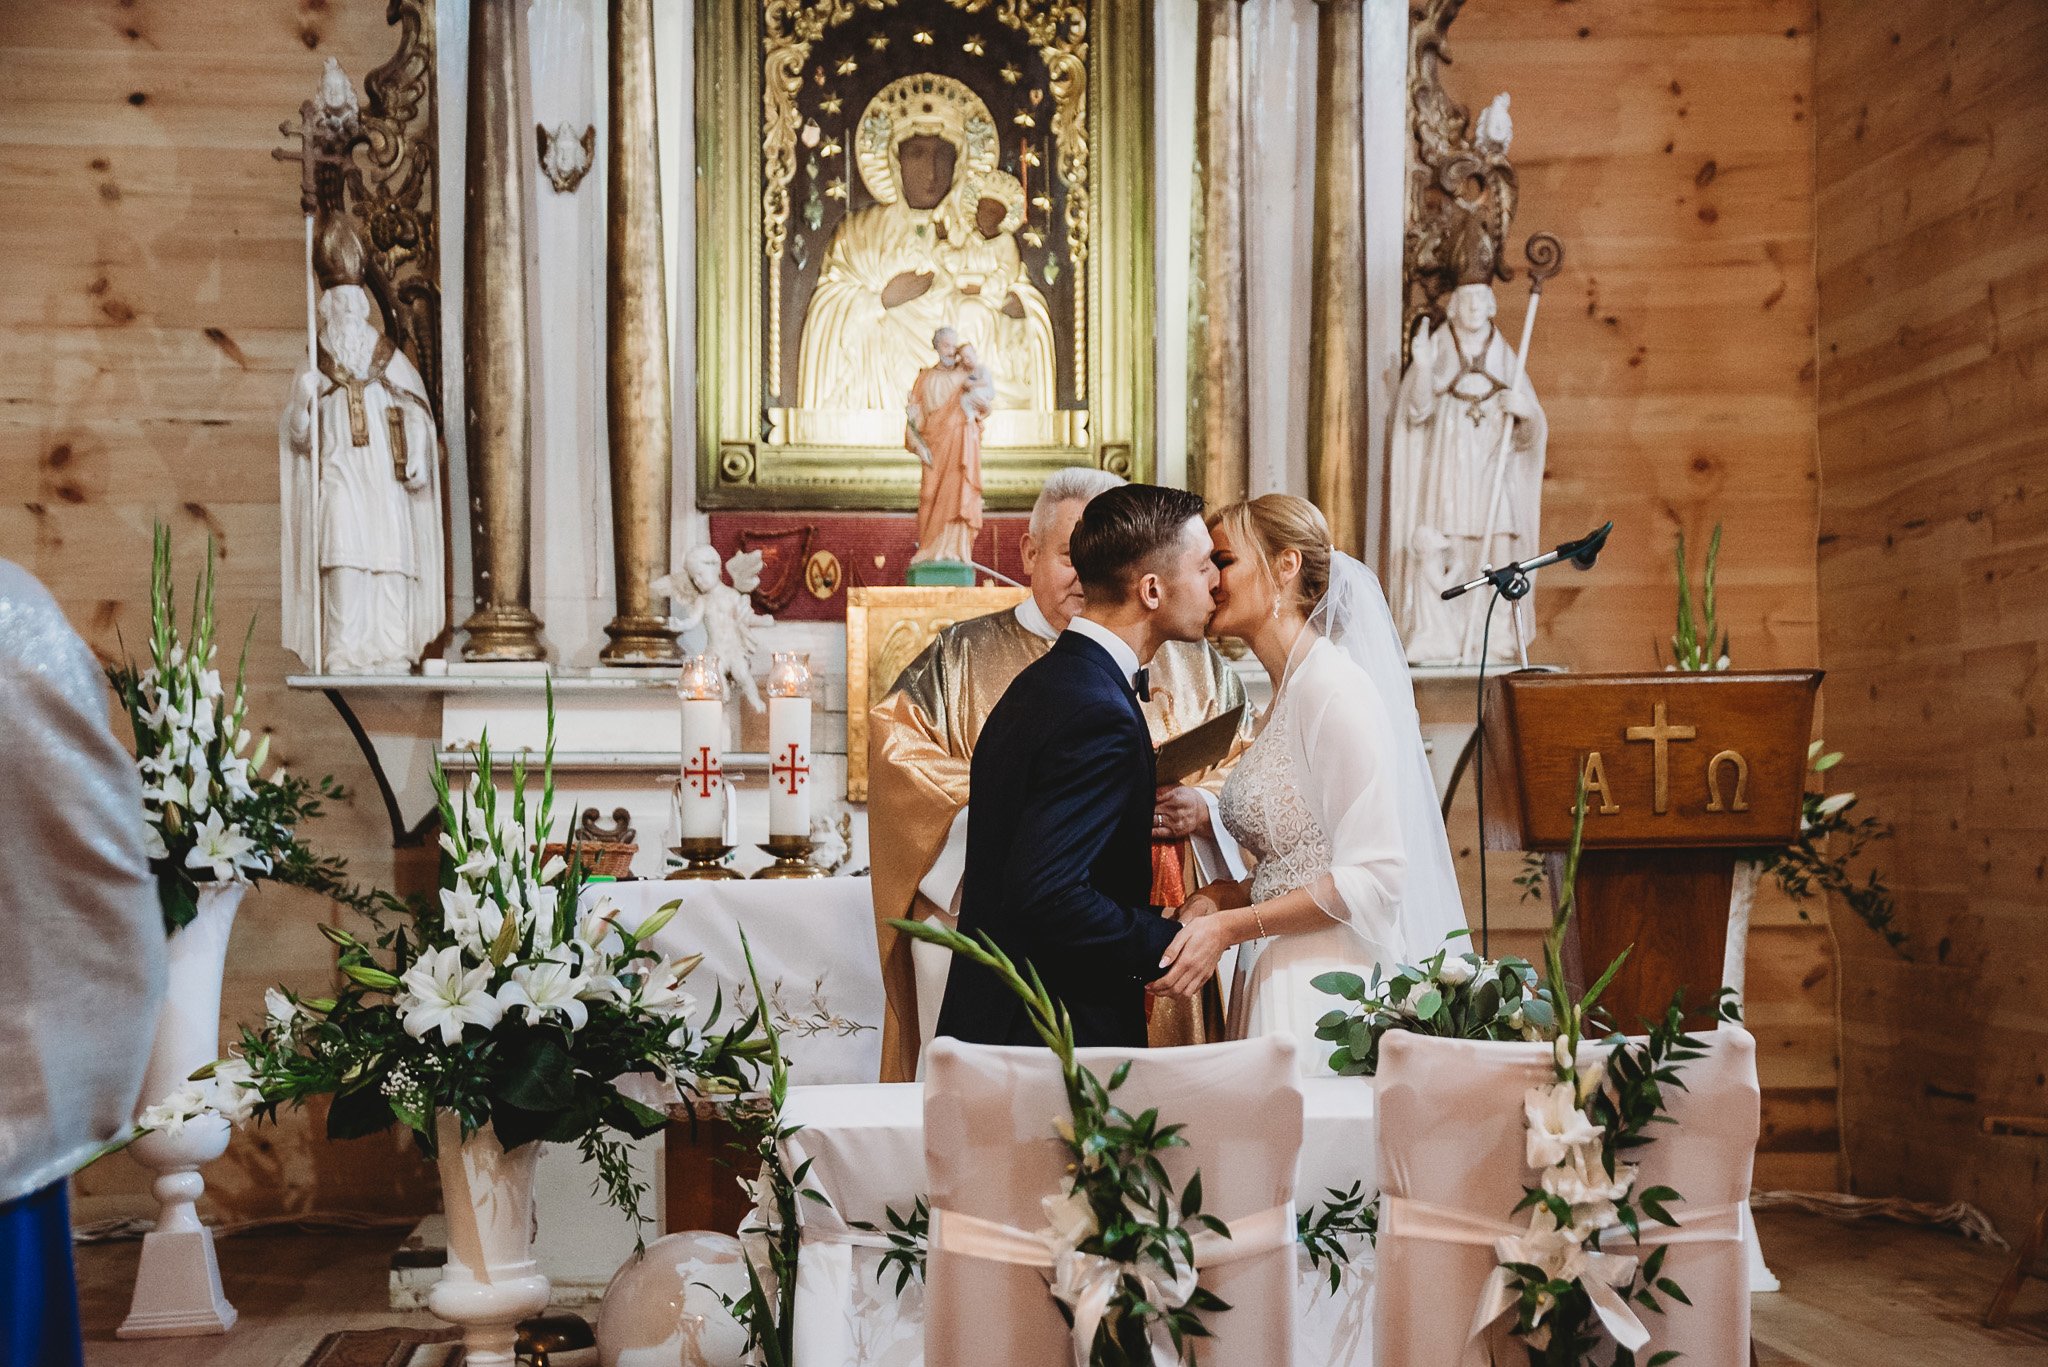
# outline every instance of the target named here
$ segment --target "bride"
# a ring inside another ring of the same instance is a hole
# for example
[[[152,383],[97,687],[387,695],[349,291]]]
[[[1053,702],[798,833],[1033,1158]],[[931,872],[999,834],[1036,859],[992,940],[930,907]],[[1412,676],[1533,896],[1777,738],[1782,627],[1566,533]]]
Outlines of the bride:
[[[1152,990],[1171,993],[1200,983],[1231,945],[1243,945],[1230,1015],[1233,1038],[1286,1032],[1298,1039],[1301,1071],[1324,1074],[1332,1045],[1315,1039],[1316,1021],[1338,1003],[1310,985],[1317,975],[1340,969],[1362,973],[1428,954],[1466,922],[1415,709],[1405,656],[1377,577],[1356,559],[1333,550],[1325,518],[1313,504],[1292,495],[1272,494],[1221,509],[1210,518],[1219,578],[1211,633],[1245,639],[1276,685],[1254,745],[1238,761],[1219,798],[1223,823],[1258,863],[1248,882],[1213,882],[1173,914],[1185,923]]]

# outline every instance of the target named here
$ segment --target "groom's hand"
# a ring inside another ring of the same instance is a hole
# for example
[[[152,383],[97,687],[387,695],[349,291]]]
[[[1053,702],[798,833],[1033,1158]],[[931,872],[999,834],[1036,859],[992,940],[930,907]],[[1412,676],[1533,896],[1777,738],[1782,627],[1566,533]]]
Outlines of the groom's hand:
[[[1184,839],[1208,827],[1210,823],[1210,813],[1207,801],[1201,792],[1190,786],[1160,787],[1156,793],[1156,801],[1152,832],[1154,839]]]
[[[1166,971],[1150,985],[1150,990],[1161,995],[1193,997],[1214,974],[1221,955],[1232,943],[1225,917],[1218,915],[1200,915],[1184,924],[1165,952],[1161,962]]]

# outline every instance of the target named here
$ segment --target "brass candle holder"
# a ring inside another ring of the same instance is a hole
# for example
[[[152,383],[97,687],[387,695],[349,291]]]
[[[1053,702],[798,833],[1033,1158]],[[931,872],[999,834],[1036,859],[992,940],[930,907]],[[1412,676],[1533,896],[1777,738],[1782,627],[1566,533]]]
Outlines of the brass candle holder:
[[[758,847],[772,855],[774,862],[751,875],[756,879],[817,879],[829,877],[829,872],[809,861],[814,845],[809,838],[783,835],[773,837]]]
[[[722,862],[736,848],[725,843],[720,838],[683,838],[670,852],[685,860],[684,866],[667,874],[667,880],[737,880],[744,876]]]

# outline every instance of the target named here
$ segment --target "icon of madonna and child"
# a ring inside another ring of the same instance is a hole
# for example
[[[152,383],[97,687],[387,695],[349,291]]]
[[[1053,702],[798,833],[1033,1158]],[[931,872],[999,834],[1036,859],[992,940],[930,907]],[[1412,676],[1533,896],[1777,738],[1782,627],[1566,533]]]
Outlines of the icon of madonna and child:
[[[1044,412],[1058,407],[1053,316],[1045,295],[1029,280],[1016,235],[1028,209],[1023,185],[1001,169],[997,128],[985,102],[968,85],[946,76],[923,72],[893,81],[870,100],[854,131],[851,151],[872,204],[850,211],[834,230],[805,312],[799,352],[798,401],[807,410],[902,410],[907,389],[932,362],[934,333],[951,327],[993,378],[993,408]]]

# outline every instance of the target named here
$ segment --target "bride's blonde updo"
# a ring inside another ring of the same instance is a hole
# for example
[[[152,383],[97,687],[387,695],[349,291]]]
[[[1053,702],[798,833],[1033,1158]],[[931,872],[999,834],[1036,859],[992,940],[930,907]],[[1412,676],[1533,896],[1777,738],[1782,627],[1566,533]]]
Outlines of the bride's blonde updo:
[[[1273,561],[1286,549],[1300,553],[1301,571],[1293,585],[1293,604],[1305,618],[1312,613],[1329,586],[1333,548],[1328,524],[1322,512],[1309,500],[1287,493],[1270,493],[1251,500],[1229,504],[1213,513],[1207,522],[1212,530],[1220,526],[1228,532],[1234,545],[1257,556],[1270,582],[1279,584]]]

